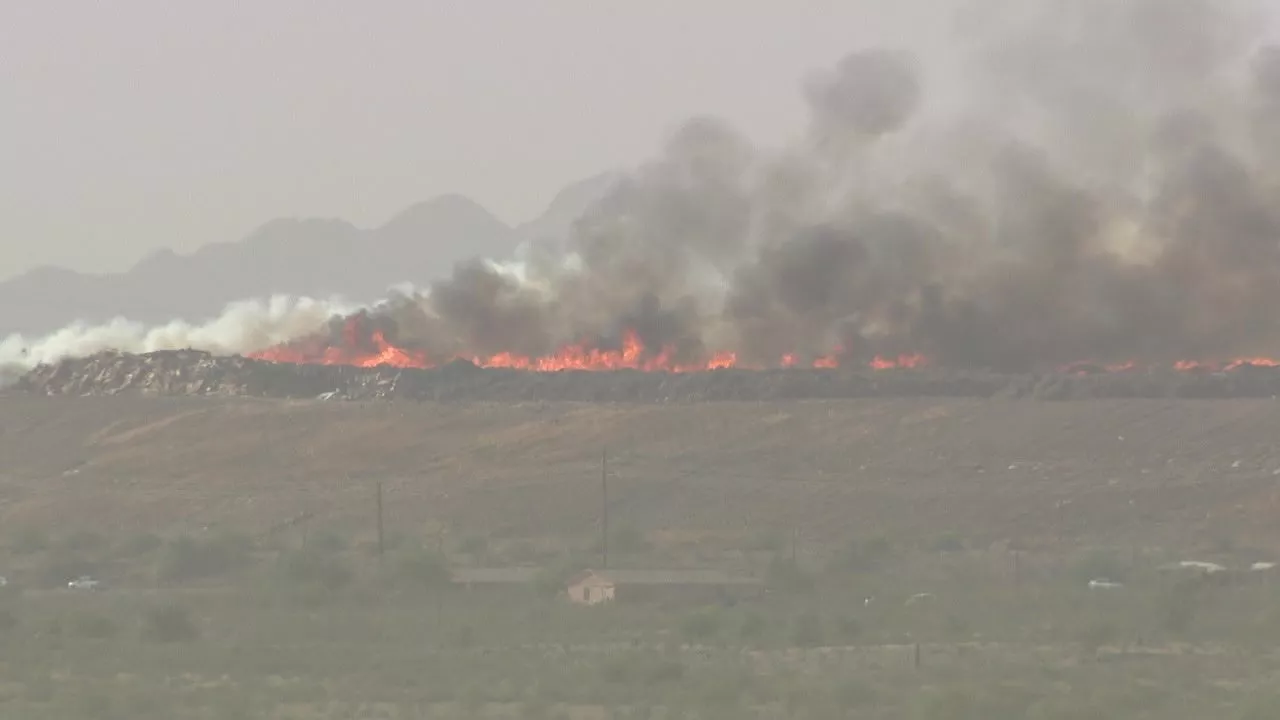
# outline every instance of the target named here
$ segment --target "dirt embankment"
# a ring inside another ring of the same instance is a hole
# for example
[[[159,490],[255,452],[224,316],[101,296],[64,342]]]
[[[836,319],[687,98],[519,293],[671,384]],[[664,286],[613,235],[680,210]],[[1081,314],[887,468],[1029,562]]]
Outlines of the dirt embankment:
[[[1137,371],[1084,373],[1003,374],[975,371],[928,369],[879,371],[843,369],[722,370],[681,374],[632,371],[539,373],[500,369],[483,369],[462,361],[432,369],[413,369],[279,364],[186,350],[136,354],[109,352],[38,367],[19,378],[13,389],[42,395],[106,395],[128,393],[159,395],[268,397],[285,398],[524,401],[677,402],[902,397],[1032,398],[1046,400],[1152,398],[1268,398],[1280,395],[1280,368],[1246,366],[1225,372]]]
[[[1034,549],[1085,546],[1202,548],[1223,545],[1280,549],[1280,452],[1280,406],[1269,400],[1101,400],[1089,402],[996,402],[972,399],[874,399],[795,402],[629,403],[333,402],[122,395],[111,397],[8,396],[0,404],[0,528],[84,528],[122,539],[143,531],[168,534],[229,527],[258,535],[310,513],[312,530],[337,529],[359,543],[373,538],[376,484],[384,485],[387,532],[434,539],[442,527],[457,541],[472,535],[524,539],[557,547],[587,547],[599,536],[601,453],[607,451],[612,524],[633,528],[663,547],[746,547],[764,536],[788,539],[797,531],[802,551],[843,548],[850,539],[887,538],[904,545],[928,547],[940,536],[953,534],[975,549],[1010,540]]]

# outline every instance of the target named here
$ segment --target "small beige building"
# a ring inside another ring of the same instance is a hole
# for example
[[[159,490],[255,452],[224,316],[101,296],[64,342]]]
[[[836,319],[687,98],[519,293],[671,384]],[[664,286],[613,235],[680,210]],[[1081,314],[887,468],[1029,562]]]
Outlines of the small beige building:
[[[578,604],[593,605],[614,600],[616,595],[616,583],[604,575],[588,570],[571,578],[567,586],[567,593],[570,601]]]
[[[570,579],[566,587],[568,599],[575,604],[592,605],[621,599],[630,599],[687,597],[691,599],[712,600],[742,593],[747,590],[762,588],[763,584],[758,578],[734,576],[717,570],[610,570],[602,571],[586,570]]]

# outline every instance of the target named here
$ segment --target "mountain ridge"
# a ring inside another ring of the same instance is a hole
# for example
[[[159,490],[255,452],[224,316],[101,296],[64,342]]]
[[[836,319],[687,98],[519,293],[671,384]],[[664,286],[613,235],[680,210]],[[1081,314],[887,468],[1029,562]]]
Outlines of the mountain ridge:
[[[383,297],[391,286],[407,282],[423,284],[446,275],[456,263],[478,256],[502,260],[513,258],[521,246],[535,242],[560,242],[575,220],[614,185],[616,173],[603,173],[571,184],[557,193],[540,217],[511,226],[471,199],[457,193],[443,194],[408,206],[377,227],[364,229],[340,218],[280,217],[269,220],[238,240],[211,242],[183,255],[165,247],[147,254],[125,271],[113,273],[84,273],[54,265],[42,265],[0,282],[0,338],[16,333],[26,336],[44,335],[75,322],[98,324],[120,317],[150,325],[178,319],[197,321],[216,316],[231,301],[282,294],[317,297],[342,296],[362,303]]]

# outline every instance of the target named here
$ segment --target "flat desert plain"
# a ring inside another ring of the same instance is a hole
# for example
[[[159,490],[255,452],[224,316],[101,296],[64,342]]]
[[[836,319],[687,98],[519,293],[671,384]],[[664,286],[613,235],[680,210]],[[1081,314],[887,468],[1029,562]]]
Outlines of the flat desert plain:
[[[382,485],[385,523],[390,532],[533,538],[584,544],[599,536],[604,471],[611,525],[672,542],[735,544],[768,534],[793,539],[806,548],[836,547],[852,538],[885,537],[926,545],[947,534],[970,546],[1123,545],[1194,549],[1222,544],[1280,550],[1280,403],[1272,400],[1101,400],[1060,402],[929,398],[747,403],[650,404],[338,402],[146,397],[37,397],[17,395],[0,398],[0,523],[9,528],[39,525],[102,532],[182,533],[214,528],[264,534],[301,519],[370,537],[376,533],[376,489]]]

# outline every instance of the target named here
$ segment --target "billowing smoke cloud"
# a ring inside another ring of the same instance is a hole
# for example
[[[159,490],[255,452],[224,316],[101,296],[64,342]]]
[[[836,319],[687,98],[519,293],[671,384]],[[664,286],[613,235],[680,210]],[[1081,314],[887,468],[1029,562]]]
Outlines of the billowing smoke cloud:
[[[67,357],[85,356],[106,350],[129,352],[148,352],[158,350],[196,348],[218,353],[233,354],[281,343],[315,331],[335,315],[344,315],[354,311],[356,307],[339,299],[319,300],[278,296],[265,301],[243,301],[230,304],[219,317],[204,324],[193,324],[177,321],[161,326],[149,328],[122,318],[100,326],[73,325],[41,338],[25,338],[17,334],[0,340],[0,375]]]
[[[435,355],[548,354],[564,343],[588,341],[607,348],[631,330],[650,348],[670,347],[684,360],[728,349],[750,364],[838,352],[854,359],[919,352],[940,365],[1014,370],[1076,362],[1211,360],[1280,353],[1280,217],[1280,48],[1263,46],[1258,35],[1270,19],[1260,0],[972,0],[955,17],[951,57],[922,59],[895,48],[857,50],[802,82],[810,121],[799,143],[779,151],[763,151],[719,119],[697,118],[674,133],[655,159],[637,169],[577,224],[563,256],[529,256],[518,272],[476,260],[422,293],[401,295],[374,312],[399,341]],[[290,310],[285,325],[223,318],[214,330],[78,329],[45,342],[41,355],[106,348],[143,349],[179,342],[242,351],[284,336],[304,318],[320,329],[319,304],[310,311]]]

